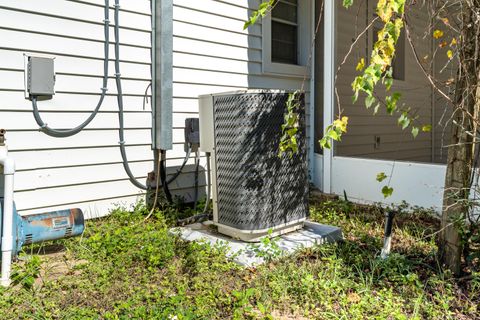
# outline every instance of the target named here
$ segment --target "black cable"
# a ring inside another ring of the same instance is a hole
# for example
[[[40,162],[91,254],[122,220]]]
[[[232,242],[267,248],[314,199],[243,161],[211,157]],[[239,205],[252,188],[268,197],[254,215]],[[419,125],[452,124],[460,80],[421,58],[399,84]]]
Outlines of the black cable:
[[[187,218],[177,220],[177,226],[184,226],[190,224],[196,223],[200,223],[208,220],[212,218],[212,214],[211,212],[207,212],[208,210],[211,193],[210,188],[211,188],[210,165],[210,153],[206,152],[207,162],[207,197],[205,205],[203,212]]]
[[[183,226],[195,223],[203,222],[208,220],[212,217],[210,213],[201,213],[188,218],[182,219],[177,220],[177,226]]]
[[[195,211],[197,207],[198,197],[198,185],[199,167],[200,161],[199,152],[197,149],[196,153],[195,162],[195,167],[194,194],[194,209]]]
[[[110,23],[109,18],[109,0],[105,0],[105,7],[104,14],[105,12],[104,25],[104,63],[103,86],[101,89],[101,95],[97,104],[94,110],[90,115],[83,123],[76,127],[71,129],[53,129],[46,124],[41,117],[37,104],[37,96],[32,96],[31,98],[34,118],[39,126],[41,131],[50,136],[60,138],[70,137],[77,134],[83,130],[97,115],[106,95],[108,79],[109,50],[109,27]]]
[[[178,177],[182,172],[184,168],[190,157],[191,151],[191,146],[189,145],[187,150],[186,155],[182,164],[175,174],[167,180],[167,184],[169,184],[171,183],[178,178]]]
[[[161,156],[160,177],[163,189],[167,200],[170,204],[173,203],[172,196],[170,192],[166,178],[166,153],[163,149],[161,152]]]
[[[159,172],[161,165],[160,160],[161,162],[161,151],[159,150],[154,150],[156,151],[154,160],[156,168],[154,168],[154,172],[156,181],[157,182],[156,184],[153,204],[149,213],[145,219],[146,220],[150,219],[149,218],[153,213],[156,207],[158,200],[159,188],[160,184],[158,180],[159,178],[160,173]]]

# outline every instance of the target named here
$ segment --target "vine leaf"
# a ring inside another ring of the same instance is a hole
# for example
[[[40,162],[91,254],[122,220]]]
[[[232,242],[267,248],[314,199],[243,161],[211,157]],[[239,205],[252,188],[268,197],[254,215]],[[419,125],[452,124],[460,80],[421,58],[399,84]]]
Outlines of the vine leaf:
[[[342,134],[347,132],[348,121],[348,117],[344,116],[334,121],[333,124],[329,125],[326,129],[325,133],[323,137],[319,142],[322,148],[330,149],[331,147],[331,142],[332,140],[337,141],[341,141]]]
[[[381,182],[385,180],[388,176],[383,172],[379,173],[378,172],[376,179],[379,182]]]
[[[382,189],[382,193],[385,199],[389,197],[393,194],[394,189],[390,187],[386,186],[385,185]]]
[[[435,30],[433,33],[433,37],[436,39],[439,39],[443,37],[444,33],[442,30],[437,30],[439,29]]]
[[[290,157],[291,157],[298,152],[298,145],[297,136],[299,124],[300,117],[298,112],[300,107],[300,91],[295,91],[294,93],[290,93],[287,100],[286,105],[287,111],[284,116],[284,124],[282,124],[282,136],[280,141],[279,152],[279,156],[283,156],[281,154],[288,153]]]
[[[353,0],[343,0],[343,6],[348,9],[350,7],[353,5]]]
[[[416,138],[418,136],[419,132],[419,128],[417,127],[412,127],[412,131],[411,132],[413,137]]]
[[[363,58],[361,58],[356,67],[357,72],[358,71],[362,71],[365,67],[365,59]]]
[[[253,12],[248,21],[247,20],[244,24],[243,30],[247,29],[250,26],[255,24],[260,17],[263,18],[268,13],[270,9],[273,5],[275,0],[269,0],[261,3],[260,4],[257,10],[253,11]]]
[[[430,132],[432,129],[432,125],[425,125],[423,126],[422,127],[422,131],[425,132]]]

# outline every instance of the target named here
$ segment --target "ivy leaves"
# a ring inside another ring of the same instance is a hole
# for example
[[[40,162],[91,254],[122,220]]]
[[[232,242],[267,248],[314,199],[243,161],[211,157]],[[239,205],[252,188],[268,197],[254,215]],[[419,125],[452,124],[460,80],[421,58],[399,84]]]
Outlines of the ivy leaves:
[[[376,179],[379,182],[381,182],[385,180],[388,176],[383,172],[379,173],[378,172]]]
[[[348,9],[350,7],[353,5],[353,0],[343,0],[343,6]]]
[[[456,50],[457,44],[457,40],[456,38],[452,38],[450,42],[450,43],[445,39],[444,38],[445,34],[443,30],[439,29],[435,29],[437,30],[434,30],[432,35],[434,39],[440,41],[438,46],[441,48],[449,47],[449,48],[446,53],[446,54],[449,60],[452,60],[454,56],[455,55],[454,50]],[[441,18],[440,20],[442,21],[447,28],[451,26],[448,18]]]
[[[388,186],[389,185],[385,185],[381,190],[384,197],[385,198],[386,198],[390,197],[393,193],[394,189],[393,188]],[[378,182],[382,182],[389,177],[383,172],[377,174],[376,179]]]
[[[370,108],[375,101],[374,94],[375,87],[381,80],[387,91],[390,91],[393,83],[393,79],[391,66],[395,53],[395,47],[400,36],[403,25],[403,16],[405,0],[379,0],[377,7],[377,14],[384,23],[384,27],[378,32],[378,39],[374,46],[371,56],[370,65],[364,70],[362,60],[356,68],[364,73],[356,77],[352,84],[352,88],[354,92],[353,101],[357,102],[360,92],[364,92],[367,96],[366,103],[366,107]],[[400,98],[400,93],[395,93],[385,99],[388,114],[392,114],[396,109],[397,102]]]
[[[288,99],[286,103],[287,112],[284,116],[284,123],[282,126],[282,136],[280,141],[279,152],[279,156],[287,152],[291,158],[294,154],[298,152],[298,142],[296,136],[298,131],[299,121],[299,115],[298,110],[300,106],[299,100],[301,94],[298,90],[293,93],[290,93]]]
[[[260,3],[258,9],[253,12],[248,21],[246,21],[243,28],[244,30],[248,28],[250,26],[255,24],[260,17],[263,18],[270,10],[273,7],[275,0],[267,0],[269,1],[264,1]]]
[[[382,193],[384,196],[384,198],[386,198],[390,197],[393,193],[394,189],[388,186],[384,186],[382,189]]]
[[[319,142],[322,148],[325,148],[330,149],[331,147],[331,142],[332,140],[337,141],[341,141],[342,134],[347,132],[348,121],[348,117],[344,116],[343,117],[336,120],[332,124],[328,126],[325,133],[323,137]]]
[[[352,88],[354,92],[353,99],[354,104],[358,99],[361,92],[366,95],[365,102],[365,106],[368,110],[375,105],[373,114],[377,114],[382,104],[383,104],[388,115],[393,115],[398,114],[398,125],[404,130],[410,127],[412,136],[416,139],[421,129],[413,124],[418,118],[411,114],[411,110],[400,105],[401,94],[398,92],[394,92],[386,96],[384,101],[379,101],[375,96],[375,89],[380,82],[383,84],[387,93],[391,90],[394,81],[393,76],[392,64],[396,51],[396,46],[404,26],[403,17],[405,6],[405,0],[379,0],[376,11],[378,16],[385,25],[378,33],[378,39],[373,48],[369,66],[365,68],[364,58],[361,59],[357,66],[357,71],[362,71],[362,74],[356,77],[352,84]],[[431,127],[423,126],[422,131],[426,132],[430,131]]]

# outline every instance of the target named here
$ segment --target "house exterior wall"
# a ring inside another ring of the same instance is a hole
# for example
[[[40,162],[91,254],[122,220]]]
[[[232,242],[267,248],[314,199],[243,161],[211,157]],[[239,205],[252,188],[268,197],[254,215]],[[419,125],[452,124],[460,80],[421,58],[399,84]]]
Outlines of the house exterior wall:
[[[355,68],[360,59],[369,57],[377,36],[370,30],[358,43],[339,73],[337,84],[340,101],[340,107],[345,115],[349,117],[349,130],[340,143],[336,144],[335,155],[339,156],[394,160],[402,160],[424,162],[430,162],[434,161],[433,152],[434,142],[432,133],[420,133],[415,140],[408,129],[403,132],[397,124],[397,116],[389,116],[382,106],[376,116],[372,116],[374,109],[366,110],[362,96],[356,104],[352,103],[352,92],[351,83],[358,73]],[[434,123],[433,104],[433,92],[431,86],[418,65],[407,40],[405,40],[405,80],[395,80],[392,91],[397,91],[403,94],[401,101],[418,116],[417,126]],[[374,16],[374,7],[375,1],[356,1],[353,7],[347,10],[342,6],[341,1],[337,1],[337,64],[340,65],[349,50],[355,35],[361,33]],[[418,8],[410,10],[411,19],[410,24],[413,28],[412,36],[421,58],[432,53],[431,37],[424,34],[428,23],[428,15],[425,9],[418,3]],[[380,138],[379,148],[375,147],[375,136]],[[379,84],[379,96],[385,97]]]
[[[0,0],[0,128],[7,129],[8,146],[17,163],[15,198],[20,214],[27,214],[62,208],[79,207],[85,210],[88,218],[103,215],[115,204],[131,204],[144,194],[132,186],[123,170],[118,145],[118,120],[114,81],[113,22],[111,25],[111,48],[108,94],[96,119],[82,133],[70,138],[58,139],[49,137],[40,132],[33,118],[30,101],[24,99],[23,52],[54,55],[57,75],[56,94],[52,100],[39,102],[39,107],[46,123],[55,128],[72,127],[82,122],[92,111],[99,97],[103,67],[103,0],[41,1],[30,0],[18,1]],[[183,127],[185,118],[198,116],[197,95],[251,88],[298,89],[302,87],[303,78],[265,75],[262,71],[262,28],[260,23],[244,31],[243,24],[259,1],[240,2],[233,0],[218,1],[208,0],[174,0],[173,28],[173,150],[168,151],[167,166],[179,165],[183,157]],[[126,145],[133,173],[140,180],[145,180],[147,172],[152,170],[151,131],[151,115],[150,104],[143,108],[143,95],[151,79],[150,67],[151,61],[151,19],[150,0],[121,1],[120,23],[122,84],[125,97]],[[113,5],[109,16],[113,20]]]

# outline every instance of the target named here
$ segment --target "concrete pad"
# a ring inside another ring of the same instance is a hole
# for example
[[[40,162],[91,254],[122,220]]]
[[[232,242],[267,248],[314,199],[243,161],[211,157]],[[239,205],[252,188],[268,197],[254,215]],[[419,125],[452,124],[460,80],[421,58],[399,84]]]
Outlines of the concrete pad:
[[[227,245],[229,248],[229,255],[238,264],[248,267],[259,265],[265,262],[263,258],[258,256],[254,249],[255,244],[244,242],[230,238],[215,231],[212,221],[208,221],[203,223],[197,223],[182,227],[174,228],[170,229],[170,233],[177,234],[183,239],[187,241],[201,241],[209,243],[213,245],[220,243]],[[283,250],[284,255],[290,255],[299,249],[313,247],[313,246],[342,240],[343,236],[340,228],[308,221],[306,221],[303,229],[280,236],[276,243],[281,250]]]

